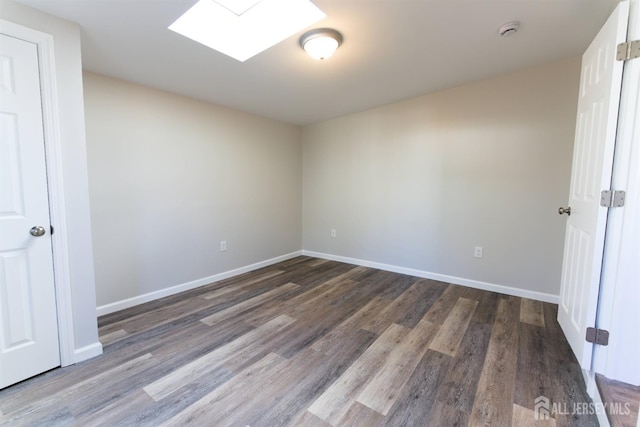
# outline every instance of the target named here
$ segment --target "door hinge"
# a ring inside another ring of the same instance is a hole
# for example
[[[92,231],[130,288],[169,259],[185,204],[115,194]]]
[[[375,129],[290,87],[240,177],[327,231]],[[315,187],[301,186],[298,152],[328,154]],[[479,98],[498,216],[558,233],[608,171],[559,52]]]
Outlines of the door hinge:
[[[617,47],[617,52],[616,59],[619,61],[625,61],[633,59],[640,57],[640,40],[633,41],[629,41],[624,43],[620,43]]]
[[[586,341],[592,343],[600,345],[607,346],[609,339],[609,333],[607,330],[599,329],[588,327],[586,333]]]
[[[54,233],[54,228],[51,224],[50,226],[50,234],[53,235]]]
[[[600,205],[604,207],[623,207],[625,202],[625,198],[626,194],[625,191],[603,190],[601,193],[601,198]]]

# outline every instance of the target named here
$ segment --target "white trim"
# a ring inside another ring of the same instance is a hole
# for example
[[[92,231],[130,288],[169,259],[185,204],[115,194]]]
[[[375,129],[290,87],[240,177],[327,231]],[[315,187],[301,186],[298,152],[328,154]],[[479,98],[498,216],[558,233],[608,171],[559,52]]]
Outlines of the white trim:
[[[597,327],[609,331],[612,338],[608,346],[594,346],[594,352],[592,369],[608,378],[635,385],[640,385],[640,372],[637,368],[640,355],[640,344],[637,339],[637,324],[640,316],[636,307],[640,294],[637,285],[640,275],[637,265],[637,260],[640,255],[640,246],[637,239],[640,234],[640,173],[636,167],[640,156],[640,117],[640,60],[627,60],[624,66],[613,171],[611,188],[626,191],[626,202],[624,207],[609,210],[607,224],[598,309],[598,320]],[[640,36],[640,0],[631,0],[630,5],[629,23],[627,40],[637,40]]]
[[[603,399],[599,389],[595,378],[595,374],[588,372],[583,371],[584,376],[585,374],[586,387],[588,395],[592,398],[593,404],[598,408],[603,408],[605,407]],[[596,413],[600,427],[610,427],[610,423],[606,411],[598,410]]]
[[[81,348],[75,349],[74,354],[74,363],[79,363],[86,360],[93,358],[102,354],[103,350],[102,344],[99,342],[97,342]]]
[[[61,366],[65,366],[75,363],[75,334],[73,325],[70,274],[68,251],[68,240],[64,202],[65,198],[64,193],[62,165],[62,151],[60,133],[54,52],[54,39],[52,35],[35,30],[4,20],[0,19],[0,32],[33,43],[37,45],[40,76],[46,163],[50,212],[51,223],[56,230],[52,238],[52,246],[58,322],[58,330]]]
[[[128,308],[144,303],[189,290],[252,271],[261,268],[269,266],[302,255],[302,250],[294,252],[235,269],[192,281],[156,291],[97,307],[97,315],[101,316]]]
[[[514,296],[521,297],[557,304],[560,296],[522,289],[464,278],[419,270],[375,262],[335,255],[303,250],[301,255],[336,261],[398,273],[450,283]]]

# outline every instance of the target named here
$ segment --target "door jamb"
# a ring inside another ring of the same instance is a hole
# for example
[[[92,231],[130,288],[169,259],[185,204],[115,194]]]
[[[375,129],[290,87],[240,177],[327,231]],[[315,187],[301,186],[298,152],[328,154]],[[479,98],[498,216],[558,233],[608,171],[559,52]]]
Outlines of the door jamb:
[[[629,245],[626,228],[633,228],[637,205],[632,202],[619,211],[609,213],[603,260],[603,270],[601,296],[598,307],[598,314],[602,322],[599,326],[616,333],[618,341],[609,346],[595,346],[592,370],[591,374],[600,373],[612,379],[636,385],[640,380],[640,376],[634,371],[629,371],[633,358],[624,347],[620,347],[620,342],[633,342],[629,335],[633,329],[630,322],[634,309],[627,292],[636,276],[632,272],[635,265],[632,261],[635,247]],[[612,179],[612,185],[627,191],[627,200],[636,200],[638,193],[638,179],[633,168],[633,157],[638,149],[634,138],[639,132],[640,120],[633,119],[640,110],[640,60],[636,59],[632,62],[625,63],[618,121],[618,130],[616,142],[616,155],[618,160],[614,160]],[[636,40],[640,35],[640,0],[631,0],[627,40]],[[635,354],[640,347],[635,347]]]
[[[67,226],[64,189],[58,99],[56,84],[56,77],[53,36],[24,26],[0,19],[0,32],[33,43],[37,45],[42,104],[43,124],[48,193],[51,225],[55,227],[55,232],[52,236],[52,246],[55,289],[61,366],[66,366],[75,363],[75,347],[71,289]]]

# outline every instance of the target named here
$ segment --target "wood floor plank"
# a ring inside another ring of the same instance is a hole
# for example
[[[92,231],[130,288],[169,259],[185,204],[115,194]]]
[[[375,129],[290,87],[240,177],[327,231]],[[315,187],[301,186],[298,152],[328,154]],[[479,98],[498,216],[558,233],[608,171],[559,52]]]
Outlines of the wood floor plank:
[[[412,276],[395,274],[387,271],[375,270],[373,274],[367,274],[367,283],[369,287],[380,289],[378,295],[391,301],[395,299],[412,286],[418,279]]]
[[[106,363],[97,370],[92,364],[87,362],[65,368],[53,370],[7,388],[0,390],[0,410],[7,414],[18,410],[35,402],[48,399],[53,395],[71,387],[78,387],[95,380],[96,375],[100,375],[107,371],[121,369],[140,357],[144,359],[148,358],[148,352],[139,353],[135,352],[124,358],[118,358],[116,363]],[[100,356],[99,362],[105,361],[108,357]]]
[[[229,371],[223,368],[216,368],[205,375],[192,382],[163,399],[146,406],[138,407],[132,407],[132,410],[127,411],[123,408],[118,407],[116,411],[120,412],[117,423],[106,424],[106,426],[141,426],[156,427],[169,419],[196,402],[219,387],[232,379],[236,374]],[[145,394],[141,387],[139,390]]]
[[[447,287],[444,283],[426,279],[422,279],[416,282],[420,293],[416,297],[415,301],[407,308],[408,309],[393,321],[396,323],[411,328],[415,327],[420,321],[427,311],[429,310],[442,294]]]
[[[447,426],[454,427],[458,426],[461,427],[469,425],[475,427],[473,423],[468,423],[468,414],[451,407],[441,402],[435,402],[432,412],[429,417],[424,420],[426,427],[438,427]],[[496,427],[501,425],[499,424],[494,424]]]
[[[556,305],[544,303],[545,325],[546,329],[544,342],[546,350],[546,356],[549,362],[547,368],[548,375],[551,379],[551,383],[548,388],[550,401],[571,407],[573,403],[582,404],[592,402],[584,386],[584,381],[582,371],[557,321],[558,310]],[[562,414],[555,416],[557,427],[574,426],[599,426],[596,414],[587,413],[578,415]]]
[[[478,300],[479,303],[477,307],[472,320],[476,322],[485,324],[492,325],[495,319],[495,315],[497,311],[498,303],[501,295],[494,292],[489,292],[483,291],[480,296]]]
[[[77,425],[85,427],[99,427],[107,425],[122,425],[122,420],[130,415],[131,412],[138,412],[149,406],[153,405],[154,401],[143,391],[139,389],[136,392],[130,393],[124,401],[120,400],[106,406],[100,410],[82,416],[75,419]]]
[[[350,264],[334,262],[330,263],[326,263],[316,267],[307,266],[308,270],[304,270],[304,272],[295,274],[296,279],[296,283],[306,289],[309,289],[334,279],[340,280],[353,277],[353,272],[346,276],[342,274],[348,273],[358,267]],[[361,267],[358,271],[362,271]]]
[[[437,390],[437,400],[463,412],[470,413],[476,396],[477,387],[484,362],[491,334],[491,326],[472,321],[469,326],[459,349],[449,368],[445,373],[446,377],[444,381]]]
[[[248,287],[250,287],[267,279],[283,274],[285,272],[282,270],[272,270],[243,281],[235,285],[231,285],[219,288],[203,295],[202,294],[202,298],[207,299],[214,299],[226,294],[237,292]]]
[[[143,369],[130,371],[126,376],[115,377],[110,377],[107,382],[109,386],[102,389],[91,389],[82,394],[77,396],[67,404],[69,411],[77,418],[85,417],[91,414],[95,413],[112,404],[118,402],[132,389],[140,389],[149,382],[150,378],[156,378],[161,375],[165,375],[171,369],[154,358],[154,363]]]
[[[418,280],[408,289],[383,308],[377,316],[369,318],[360,328],[379,334],[380,334],[405,313],[406,313],[415,302],[421,294],[421,289],[423,286],[419,280]]]
[[[377,426],[381,426],[384,421],[385,417],[380,413],[356,401],[349,408],[345,414],[336,425],[343,427]]]
[[[427,426],[526,425],[531,419],[532,401],[539,393],[568,408],[589,403],[580,368],[557,322],[557,306],[461,286],[337,262],[302,256],[99,318],[99,333],[105,345],[103,355],[81,363],[50,371],[0,391],[0,424],[46,426],[156,426],[168,424],[207,426],[276,427],[380,426]],[[556,427],[598,425],[594,414],[555,414]],[[204,318],[216,320],[209,325],[199,321]]]
[[[244,321],[252,325],[257,326],[266,322],[293,308],[298,306],[311,299],[323,292],[323,288],[317,286],[315,287],[304,291],[290,298],[278,301],[270,306],[266,304],[262,309],[254,312],[248,313]]]
[[[350,334],[359,329],[373,318],[379,316],[380,311],[390,302],[382,297],[375,297],[353,315],[349,317],[321,338],[313,343],[312,349],[322,352],[330,352],[338,346],[348,344],[344,340],[348,340]]]
[[[493,329],[479,382],[475,401],[469,419],[470,425],[510,425],[512,418],[512,406],[516,375],[519,314],[520,303],[519,298],[511,297],[500,300]]]
[[[202,300],[201,296],[217,289],[233,285],[251,279],[254,275],[258,275],[275,269],[279,269],[286,272],[281,276],[277,276],[271,279],[266,279],[266,282],[285,276],[290,277],[296,276],[306,268],[301,266],[299,270],[287,271],[284,267],[285,262],[270,266],[208,284],[203,286],[148,302],[140,305],[135,306],[116,312],[101,316],[98,319],[99,330],[108,327],[123,320],[134,319],[141,315],[153,313],[160,309],[191,299],[197,299]],[[290,280],[285,280],[281,282],[269,283],[275,286],[289,282]],[[307,269],[312,270],[308,266]]]
[[[587,405],[592,401],[584,386],[584,379],[582,371],[579,365],[575,361],[572,363],[561,362],[555,366],[554,373],[551,379],[552,383],[550,387],[550,401],[568,409],[566,414],[564,413],[555,415],[556,423],[557,427],[596,427],[600,425],[596,414],[591,412],[575,414],[572,410],[575,405]]]
[[[284,315],[277,318],[225,345],[207,354],[192,362],[182,366],[175,370],[170,374],[144,387],[144,389],[154,400],[158,401],[207,372],[219,367],[231,358],[239,359],[241,355],[246,355],[251,352],[255,354],[260,354],[260,350],[264,349],[272,337],[287,326],[296,320]]]
[[[400,325],[392,324],[340,377],[337,381],[332,384],[308,409],[311,413],[332,424],[336,425],[345,414],[350,406],[356,399],[362,388],[366,386],[372,375],[379,370],[394,347],[400,343],[410,330]]]
[[[427,350],[417,366],[409,380],[402,390],[399,390],[399,396],[385,418],[383,425],[400,427],[424,425],[432,416],[433,409],[436,402],[437,391],[443,382],[446,375],[450,370],[452,358],[443,353]]]
[[[290,424],[291,426],[318,427],[331,427],[331,424],[328,423],[306,410],[303,410]]]
[[[512,425],[522,427],[555,427],[556,423],[555,419],[551,417],[545,420],[543,419],[536,419],[534,411],[516,404],[513,404],[513,410]]]
[[[417,326],[413,329],[395,346],[384,360],[384,364],[358,396],[357,401],[382,414],[386,415],[398,397],[401,390],[426,352],[429,344],[440,328],[423,318]]]
[[[249,381],[255,383],[254,379],[265,375],[268,370],[286,360],[274,353],[270,353],[244,371],[239,374],[235,377],[202,398],[162,424],[166,427],[172,426],[201,425],[204,420],[215,420],[222,425],[233,425],[220,422],[224,416],[232,413],[243,405],[244,401],[237,398],[237,390],[244,389],[245,392],[249,391],[246,385]],[[248,395],[244,399],[250,399],[252,395]],[[264,387],[269,384],[263,384]]]
[[[291,357],[308,346],[312,345],[333,329],[347,318],[351,316],[359,310],[364,302],[362,296],[367,295],[367,291],[363,291],[356,283],[354,286],[349,286],[347,292],[341,294],[327,304],[324,311],[311,310],[300,316],[296,324],[276,338],[273,342],[273,349],[279,354],[287,358]]]
[[[291,307],[284,311],[288,315],[294,318],[299,319],[306,317],[310,317],[321,311],[326,312],[329,307],[342,296],[346,294],[358,285],[359,283],[345,278],[338,281],[330,281],[315,289],[321,288],[325,289],[309,299],[294,307]]]
[[[65,408],[54,408],[45,413],[38,411],[34,413],[18,419],[5,415],[0,415],[0,425],[5,426],[30,426],[65,427],[74,424],[75,419],[71,413]]]
[[[630,384],[610,379],[600,374],[596,374],[596,381],[598,389],[606,406],[608,418],[612,427],[636,427],[638,421],[640,406],[640,386],[634,386]]]
[[[152,365],[158,363],[151,354],[145,354],[130,361],[118,367],[105,371],[77,384],[71,384],[49,395],[38,400],[32,400],[26,405],[21,407],[17,410],[3,405],[3,410],[9,412],[5,417],[8,424],[36,424],[54,408],[67,414],[69,412],[67,405],[76,399],[91,392],[95,392],[95,385],[103,383],[109,385],[116,381],[125,380],[136,372],[141,371]]]
[[[144,340],[138,340],[140,336],[128,337],[106,347],[103,355],[85,362],[59,369],[52,370],[26,381],[0,391],[0,407],[9,408],[14,408],[24,405],[25,401],[32,402],[47,398],[61,390],[73,385],[92,380],[96,375],[112,369],[117,369],[136,358],[152,352],[154,359],[161,360],[157,355],[165,347],[174,350],[186,335],[193,334],[193,329],[205,330],[210,328],[196,321],[181,328],[169,328],[170,323],[162,325],[157,328],[163,333],[152,333],[153,330],[142,333]]]
[[[316,267],[324,264],[328,262],[329,262],[329,260],[323,259],[317,259],[309,263],[309,265],[313,267]]]
[[[435,324],[442,324],[448,316],[450,312],[460,297],[462,297],[465,291],[463,287],[449,284],[440,297],[427,312],[427,320]]]
[[[573,353],[557,321],[558,313],[558,305],[547,303],[543,303],[543,307],[545,320],[545,325],[547,332],[547,337],[546,339],[549,344],[549,348],[553,349],[553,358],[559,361],[572,363],[575,359]]]
[[[268,291],[246,300],[242,302],[203,318],[199,320],[205,324],[210,326],[221,322],[226,319],[230,318],[247,311],[251,310],[264,303],[264,302],[299,288],[299,286],[293,283],[288,283]]]
[[[255,366],[263,363],[264,359],[240,372],[239,376],[209,395],[174,419],[177,425],[185,424],[186,415],[197,412],[197,418],[204,419],[208,416],[215,416],[216,425],[250,425],[254,427],[287,425],[320,393],[322,389],[340,375],[362,351],[362,347],[366,348],[373,340],[373,336],[364,330],[354,341],[354,345],[334,354],[329,357],[310,348],[289,360],[279,357],[278,363],[271,365],[269,369],[256,370]],[[230,394],[236,394],[236,401],[231,402],[226,398]],[[242,409],[229,411],[229,406]],[[278,356],[271,352],[272,357]],[[237,393],[233,387],[238,387]]]
[[[256,427],[273,427],[290,425],[296,413],[306,408],[338,378],[342,375],[376,338],[374,334],[363,330],[357,332],[352,338],[351,345],[342,348],[329,355],[318,352],[309,347],[295,355],[280,366],[270,376],[269,382],[273,385],[265,394],[266,398],[262,399],[260,405],[251,405],[251,416],[243,419],[249,425]]]
[[[549,348],[545,340],[546,336],[545,329],[527,322],[521,322],[519,326],[518,359],[517,357],[517,378],[514,397],[514,402],[523,408],[534,409],[534,400],[540,396],[551,396],[551,392],[550,387],[552,383],[548,368],[550,360],[548,356],[553,350]]]
[[[188,313],[194,313],[202,309],[211,305],[212,303],[198,298],[185,299],[187,300],[173,302],[150,312],[140,313],[131,318],[108,324],[99,328],[99,335],[105,335],[118,330],[125,330],[129,335],[141,332],[153,327],[168,323],[183,316]]]
[[[248,316],[245,321],[253,325],[259,325],[283,313],[287,313],[294,309],[294,312],[302,306],[308,307],[309,303],[319,298],[322,299],[323,294],[330,292],[335,290],[337,284],[347,280],[353,275],[363,270],[352,268],[350,270],[326,280],[308,289],[293,297],[266,308],[257,313]]]
[[[536,326],[544,327],[545,325],[544,319],[543,304],[541,301],[536,301],[526,298],[521,298],[520,319],[521,322]]]
[[[461,341],[472,318],[478,302],[464,298],[459,298],[455,304],[439,330],[438,333],[429,346],[430,349],[444,353],[451,356],[455,356]]]
[[[252,382],[256,385],[254,379],[262,377],[272,368],[284,362],[285,359],[273,353],[269,353],[257,362],[224,384],[202,398],[162,424],[163,427],[193,425],[201,425],[201,420],[216,420],[219,425],[232,425],[222,423],[223,418],[231,414],[241,407],[246,402],[236,397],[237,392],[248,393],[251,389],[247,387],[247,382]],[[269,384],[263,384],[264,387]]]
[[[100,343],[104,346],[108,345],[122,338],[126,337],[130,335],[128,332],[123,329],[119,329],[112,332],[102,335],[99,336]]]
[[[145,337],[144,348],[153,350],[154,356],[164,361],[171,362],[177,364],[184,364],[196,359],[208,353],[241,337],[241,336],[254,330],[255,327],[245,324],[239,319],[236,321],[231,320],[215,326],[208,326],[194,318],[187,328],[179,329],[175,329],[177,336],[166,337],[163,335],[159,337],[168,341],[171,345],[157,347],[153,345],[154,336]]]

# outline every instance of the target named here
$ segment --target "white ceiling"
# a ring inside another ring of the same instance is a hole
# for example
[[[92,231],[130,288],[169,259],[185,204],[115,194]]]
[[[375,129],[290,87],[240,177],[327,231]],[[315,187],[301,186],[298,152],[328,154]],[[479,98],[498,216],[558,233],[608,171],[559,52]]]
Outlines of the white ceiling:
[[[303,125],[378,106],[546,62],[579,55],[583,52],[619,0],[313,0],[316,4],[328,17],[309,28],[332,27],[343,33],[344,43],[332,58],[322,62],[311,59],[298,47],[298,39],[304,30],[243,63],[200,45],[167,29],[172,22],[194,4],[197,0],[17,0],[22,3],[77,23],[81,26],[83,63],[85,69],[286,122]],[[503,23],[518,19],[522,24],[520,31],[511,37],[498,37],[497,30]]]

